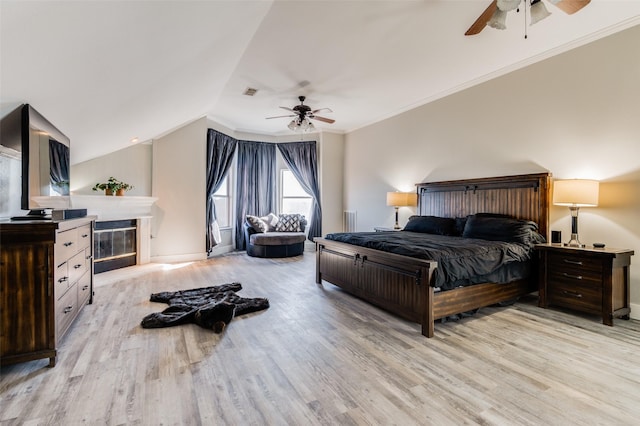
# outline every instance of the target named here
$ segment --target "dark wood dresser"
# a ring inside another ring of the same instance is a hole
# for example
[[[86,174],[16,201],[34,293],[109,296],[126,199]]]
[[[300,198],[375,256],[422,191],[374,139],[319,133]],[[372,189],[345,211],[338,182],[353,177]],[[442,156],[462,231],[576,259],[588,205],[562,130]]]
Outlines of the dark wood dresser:
[[[629,293],[630,275],[630,258],[634,254],[634,250],[610,248],[576,248],[553,244],[541,244],[534,247],[539,252],[539,306],[545,308],[551,305],[568,308],[578,311],[600,315],[604,324],[612,326],[614,317],[629,319],[630,309]]]
[[[63,337],[78,314],[86,304],[93,302],[93,232],[95,216],[59,221],[0,221],[0,365],[45,358],[49,358],[49,367],[55,366],[58,342]]]

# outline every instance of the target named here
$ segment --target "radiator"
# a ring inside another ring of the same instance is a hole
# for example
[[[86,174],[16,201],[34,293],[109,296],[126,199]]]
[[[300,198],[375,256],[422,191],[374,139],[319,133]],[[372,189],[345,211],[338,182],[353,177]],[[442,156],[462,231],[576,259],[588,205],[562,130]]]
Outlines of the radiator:
[[[354,211],[344,211],[343,214],[343,232],[356,232],[357,213]]]

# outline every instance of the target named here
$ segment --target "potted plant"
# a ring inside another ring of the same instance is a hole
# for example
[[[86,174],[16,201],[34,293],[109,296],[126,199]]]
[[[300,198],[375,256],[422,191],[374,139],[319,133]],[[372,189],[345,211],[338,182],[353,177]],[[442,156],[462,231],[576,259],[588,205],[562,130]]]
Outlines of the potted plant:
[[[105,183],[96,183],[92,189],[95,191],[104,190],[105,194],[109,196],[114,194],[118,196],[123,196],[125,191],[133,189],[133,185],[123,182],[118,180],[111,176]]]

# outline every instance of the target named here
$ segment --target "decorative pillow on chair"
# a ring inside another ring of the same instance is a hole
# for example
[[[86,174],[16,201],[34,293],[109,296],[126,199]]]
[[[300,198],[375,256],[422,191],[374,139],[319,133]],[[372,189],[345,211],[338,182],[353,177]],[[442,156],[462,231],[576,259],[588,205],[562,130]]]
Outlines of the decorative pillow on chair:
[[[269,230],[269,225],[259,217],[250,215],[247,215],[246,218],[247,222],[251,225],[256,232],[265,233]]]
[[[275,214],[271,213],[270,213],[266,216],[260,217],[261,220],[266,224],[268,228],[266,232],[274,232],[279,219],[278,218]]]
[[[275,228],[275,232],[302,232],[301,223],[301,214],[281,214]]]

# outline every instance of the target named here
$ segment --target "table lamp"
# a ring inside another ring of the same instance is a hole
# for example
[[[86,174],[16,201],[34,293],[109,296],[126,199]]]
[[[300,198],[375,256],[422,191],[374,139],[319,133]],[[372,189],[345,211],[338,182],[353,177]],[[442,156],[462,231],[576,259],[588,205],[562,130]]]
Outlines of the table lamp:
[[[387,192],[386,202],[387,206],[393,206],[395,209],[395,224],[394,229],[400,229],[398,221],[398,215],[399,207],[408,206],[417,206],[417,194],[413,192]]]
[[[571,240],[564,245],[572,247],[584,247],[585,245],[580,242],[578,236],[578,213],[580,207],[592,207],[597,206],[598,202],[599,188],[599,182],[594,180],[574,179],[568,180],[559,180],[554,182],[553,197],[553,205],[569,206],[571,213]]]

